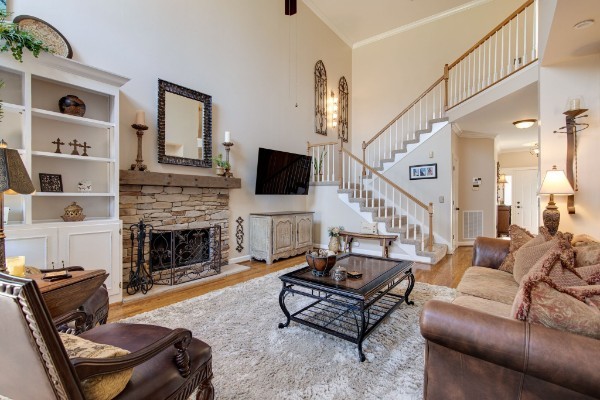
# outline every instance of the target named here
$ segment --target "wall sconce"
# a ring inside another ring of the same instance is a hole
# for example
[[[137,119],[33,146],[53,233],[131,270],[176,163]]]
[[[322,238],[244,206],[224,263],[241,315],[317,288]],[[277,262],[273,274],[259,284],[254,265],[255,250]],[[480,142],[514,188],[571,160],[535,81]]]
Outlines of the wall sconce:
[[[335,95],[332,89],[331,91],[331,95],[332,111],[332,127],[336,129],[338,122],[338,100],[335,96]]]
[[[531,127],[538,121],[535,119],[526,119],[522,120],[514,121],[513,124],[516,128],[521,129],[526,129]]]
[[[552,169],[547,171],[540,189],[539,194],[545,194],[550,195],[549,202],[544,211],[543,212],[543,221],[544,225],[548,230],[550,234],[554,236],[558,229],[560,218],[560,213],[554,201],[554,195],[573,195],[574,191],[563,170],[558,170],[555,164]]]

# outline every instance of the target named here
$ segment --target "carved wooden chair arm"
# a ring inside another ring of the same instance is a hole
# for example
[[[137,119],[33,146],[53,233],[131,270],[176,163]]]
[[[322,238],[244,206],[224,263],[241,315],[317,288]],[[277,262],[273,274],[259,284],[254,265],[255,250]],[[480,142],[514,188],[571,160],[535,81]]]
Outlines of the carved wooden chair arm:
[[[78,334],[84,331],[88,316],[85,312],[81,311],[72,311],[67,313],[53,319],[54,324],[60,332],[68,332],[68,329],[60,329],[64,326],[71,322],[75,322],[75,333]]]
[[[81,358],[81,357],[70,359],[80,380],[83,380],[93,376],[122,371],[140,365],[166,349],[172,345],[177,349],[177,354],[175,358],[175,363],[181,376],[185,378],[190,375],[190,361],[187,349],[193,336],[189,330],[181,328],[177,328],[151,345],[137,351],[124,356],[104,359],[92,358]]]

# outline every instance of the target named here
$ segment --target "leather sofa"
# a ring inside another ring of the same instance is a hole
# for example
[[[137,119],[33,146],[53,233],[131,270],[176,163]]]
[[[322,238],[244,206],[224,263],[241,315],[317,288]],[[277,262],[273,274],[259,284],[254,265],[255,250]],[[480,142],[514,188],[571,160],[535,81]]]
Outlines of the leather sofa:
[[[591,399],[600,398],[600,341],[592,338],[533,324],[499,315],[498,309],[505,309],[504,304],[492,304],[493,312],[487,312],[490,300],[481,308],[481,300],[474,296],[460,296],[456,299],[464,298],[462,304],[449,303],[433,300],[425,303],[420,322],[421,333],[426,340],[425,357],[424,399]],[[497,269],[508,252],[509,241],[500,239],[479,238],[475,241],[473,253],[473,265],[486,268]],[[499,274],[503,271],[491,271]]]

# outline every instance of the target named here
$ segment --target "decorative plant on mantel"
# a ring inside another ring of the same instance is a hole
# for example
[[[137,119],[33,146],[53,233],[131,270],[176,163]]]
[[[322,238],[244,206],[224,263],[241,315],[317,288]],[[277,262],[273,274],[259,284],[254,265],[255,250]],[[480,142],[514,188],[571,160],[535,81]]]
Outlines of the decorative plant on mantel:
[[[215,163],[216,167],[216,174],[219,175],[223,175],[226,171],[227,170],[231,168],[231,166],[229,162],[223,159],[223,157],[222,153],[219,153],[218,156],[213,158],[213,162]]]
[[[35,57],[39,56],[40,52],[50,52],[50,49],[44,44],[42,40],[36,38],[35,36],[28,32],[20,29],[18,25],[11,22],[7,22],[6,20],[9,15],[5,10],[0,10],[0,52],[6,52],[10,51],[14,59],[22,63],[23,50],[28,49]],[[2,102],[0,99],[0,121],[3,116]],[[4,87],[4,82],[0,80],[0,88]]]

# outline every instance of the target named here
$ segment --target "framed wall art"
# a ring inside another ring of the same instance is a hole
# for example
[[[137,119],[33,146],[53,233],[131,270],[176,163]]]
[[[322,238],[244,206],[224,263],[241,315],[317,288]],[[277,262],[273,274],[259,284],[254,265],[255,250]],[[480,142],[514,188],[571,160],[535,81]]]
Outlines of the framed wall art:
[[[63,192],[62,178],[60,174],[53,174],[39,173],[40,185],[41,192]]]
[[[409,176],[410,180],[429,179],[437,179],[437,162],[432,164],[415,165],[409,167]]]

